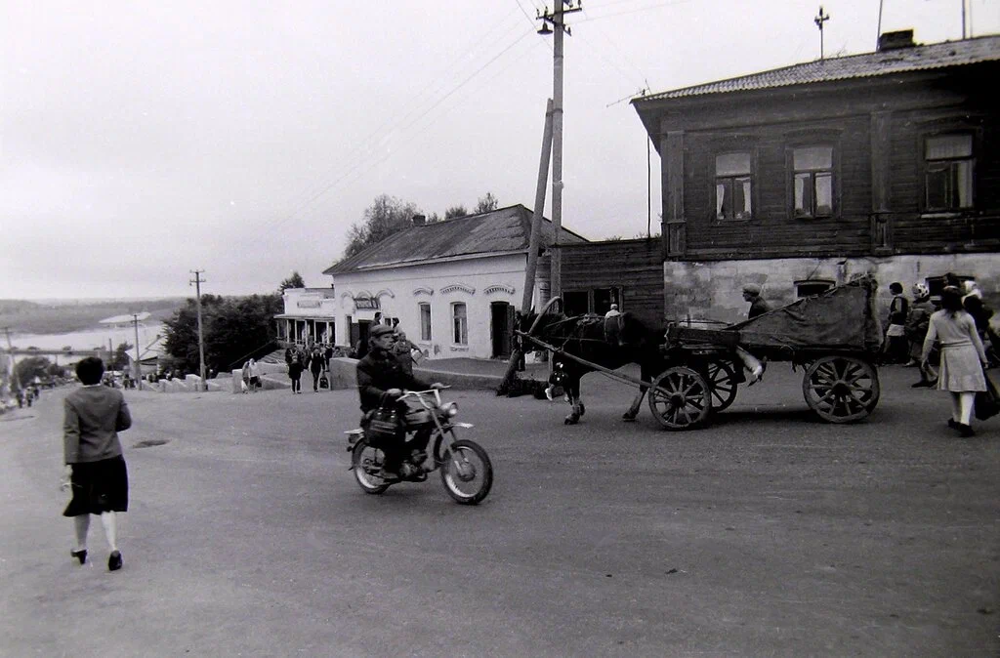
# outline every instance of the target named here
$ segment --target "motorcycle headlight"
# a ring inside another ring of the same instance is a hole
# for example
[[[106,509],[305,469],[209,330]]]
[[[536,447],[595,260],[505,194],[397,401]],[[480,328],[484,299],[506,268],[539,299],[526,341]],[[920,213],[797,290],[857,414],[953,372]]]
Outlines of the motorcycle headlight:
[[[442,410],[446,416],[451,417],[455,417],[458,413],[458,406],[456,402],[449,402],[442,406]]]

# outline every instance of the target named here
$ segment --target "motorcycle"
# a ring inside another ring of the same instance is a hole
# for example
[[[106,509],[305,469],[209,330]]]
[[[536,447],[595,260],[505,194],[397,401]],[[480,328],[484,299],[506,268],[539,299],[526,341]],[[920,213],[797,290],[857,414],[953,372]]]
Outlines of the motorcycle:
[[[456,428],[472,428],[473,424],[455,421],[459,408],[456,402],[442,403],[439,388],[423,391],[406,391],[396,400],[414,403],[402,420],[404,429],[400,428],[394,407],[385,405],[371,414],[363,427],[347,431],[347,451],[353,454],[350,467],[361,489],[369,494],[381,494],[393,484],[404,481],[425,481],[428,473],[440,469],[440,477],[447,493],[458,503],[473,505],[482,501],[488,494],[492,485],[493,469],[487,453],[480,445],[470,440],[457,438]],[[409,475],[401,477],[383,471],[385,455],[380,446],[379,437],[402,431],[409,433],[428,429],[432,432],[428,444],[431,448],[430,455],[414,449],[404,460],[402,469]]]

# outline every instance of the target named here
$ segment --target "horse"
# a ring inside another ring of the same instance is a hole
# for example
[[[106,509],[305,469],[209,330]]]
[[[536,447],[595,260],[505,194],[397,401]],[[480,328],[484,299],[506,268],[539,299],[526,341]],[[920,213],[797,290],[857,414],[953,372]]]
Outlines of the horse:
[[[574,356],[611,370],[633,363],[640,365],[642,382],[650,382],[666,368],[664,357],[660,349],[663,342],[664,330],[651,327],[627,311],[616,316],[607,318],[596,315],[566,316],[561,313],[550,313],[544,309],[541,315],[532,312],[522,317],[519,329],[529,338],[534,337],[559,349],[553,356],[553,372],[549,382],[563,387],[571,407],[571,413],[565,417],[564,424],[576,424],[586,411],[580,393],[580,381],[583,375],[596,370],[562,354]],[[639,393],[623,416],[624,421],[634,421],[648,387],[641,384]]]

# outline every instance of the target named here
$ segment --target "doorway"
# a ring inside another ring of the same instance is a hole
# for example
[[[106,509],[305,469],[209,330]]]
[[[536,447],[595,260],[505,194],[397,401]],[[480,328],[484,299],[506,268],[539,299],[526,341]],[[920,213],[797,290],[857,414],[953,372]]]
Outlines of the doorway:
[[[492,357],[505,359],[510,357],[512,349],[512,333],[514,326],[514,307],[506,302],[492,302],[490,307],[491,311],[491,325]]]

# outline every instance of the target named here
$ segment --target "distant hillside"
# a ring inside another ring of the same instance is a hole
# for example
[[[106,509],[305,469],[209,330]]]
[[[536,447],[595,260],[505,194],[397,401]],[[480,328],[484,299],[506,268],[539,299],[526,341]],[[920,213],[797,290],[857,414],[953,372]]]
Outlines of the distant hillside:
[[[114,300],[75,302],[69,300],[55,304],[49,301],[41,303],[22,300],[0,300],[0,328],[7,327],[14,333],[45,334],[65,333],[98,327],[100,320],[113,316],[145,311],[151,314],[149,322],[161,321],[170,317],[185,304],[185,298],[161,298],[145,300]]]

